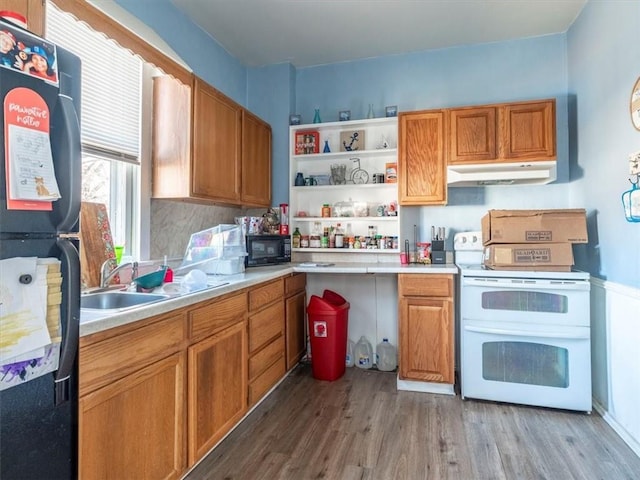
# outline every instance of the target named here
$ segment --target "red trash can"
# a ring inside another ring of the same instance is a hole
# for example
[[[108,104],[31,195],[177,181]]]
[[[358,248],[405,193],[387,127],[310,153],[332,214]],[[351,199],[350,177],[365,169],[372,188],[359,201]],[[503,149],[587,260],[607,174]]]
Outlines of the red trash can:
[[[348,329],[348,312],[350,305],[341,295],[329,290],[325,290],[322,297],[312,295],[307,308],[309,333],[311,346],[311,357],[313,377],[320,380],[333,381],[344,375],[345,371],[346,352]]]

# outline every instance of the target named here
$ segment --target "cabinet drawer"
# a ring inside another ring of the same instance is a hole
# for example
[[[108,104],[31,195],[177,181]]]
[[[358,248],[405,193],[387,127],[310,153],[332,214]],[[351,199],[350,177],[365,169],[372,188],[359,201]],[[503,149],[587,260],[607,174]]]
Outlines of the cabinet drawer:
[[[286,371],[285,366],[285,361],[284,356],[275,363],[249,384],[249,406],[253,405],[258,400],[283,377]]]
[[[191,339],[203,338],[221,330],[243,319],[246,312],[247,305],[246,294],[241,294],[223,300],[211,302],[199,307],[195,308],[189,312],[189,334]]]
[[[398,279],[399,295],[404,296],[441,297],[453,297],[453,275],[423,274],[399,274]]]
[[[269,343],[276,338],[283,335],[284,331],[284,306],[282,301],[275,304],[249,317],[249,349],[250,355]]]
[[[256,288],[249,292],[249,310],[252,311],[256,310],[272,302],[277,299],[281,299],[284,295],[283,279],[278,280]]]
[[[162,321],[150,324],[138,329],[80,348],[79,357],[79,395],[82,396],[98,388],[111,383],[158,360],[167,356],[183,347],[186,336],[186,314],[171,315]]]
[[[285,293],[287,297],[299,292],[305,290],[306,284],[306,273],[297,273],[289,277],[285,278]]]
[[[279,359],[284,356],[285,350],[285,337],[281,336],[276,340],[267,345],[267,346],[249,358],[249,379],[253,379]]]

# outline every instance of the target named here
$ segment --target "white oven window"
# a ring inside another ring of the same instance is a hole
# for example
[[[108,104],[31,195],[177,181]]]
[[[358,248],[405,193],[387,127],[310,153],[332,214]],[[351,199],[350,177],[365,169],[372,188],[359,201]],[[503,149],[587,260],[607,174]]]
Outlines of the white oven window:
[[[569,384],[569,376],[568,349],[539,343],[507,341],[496,341],[482,343],[482,374],[484,379],[493,381],[563,388],[567,388]]]
[[[505,310],[523,312],[567,313],[568,309],[568,298],[566,295],[554,293],[523,290],[497,290],[482,292],[482,308],[490,310]]]

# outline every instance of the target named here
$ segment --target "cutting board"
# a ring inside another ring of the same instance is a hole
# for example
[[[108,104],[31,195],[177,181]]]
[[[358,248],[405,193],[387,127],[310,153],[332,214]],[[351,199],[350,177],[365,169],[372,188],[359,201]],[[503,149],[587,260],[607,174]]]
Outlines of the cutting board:
[[[81,272],[83,288],[97,287],[100,283],[100,270],[103,263],[108,259],[115,259],[115,253],[109,220],[106,205],[97,203],[82,202],[81,206],[80,223],[80,237],[81,241],[80,250]],[[114,282],[118,283],[120,279],[114,278]]]

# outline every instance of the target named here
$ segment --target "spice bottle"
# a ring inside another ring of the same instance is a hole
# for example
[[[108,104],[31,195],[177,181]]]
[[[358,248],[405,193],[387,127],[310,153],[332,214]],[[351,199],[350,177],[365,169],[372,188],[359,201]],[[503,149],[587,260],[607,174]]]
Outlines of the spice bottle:
[[[323,235],[321,238],[321,248],[329,248],[329,227],[324,227]]]
[[[324,203],[326,204],[323,204],[321,216],[324,218],[332,217],[331,216],[331,208],[329,204],[328,203]]]

